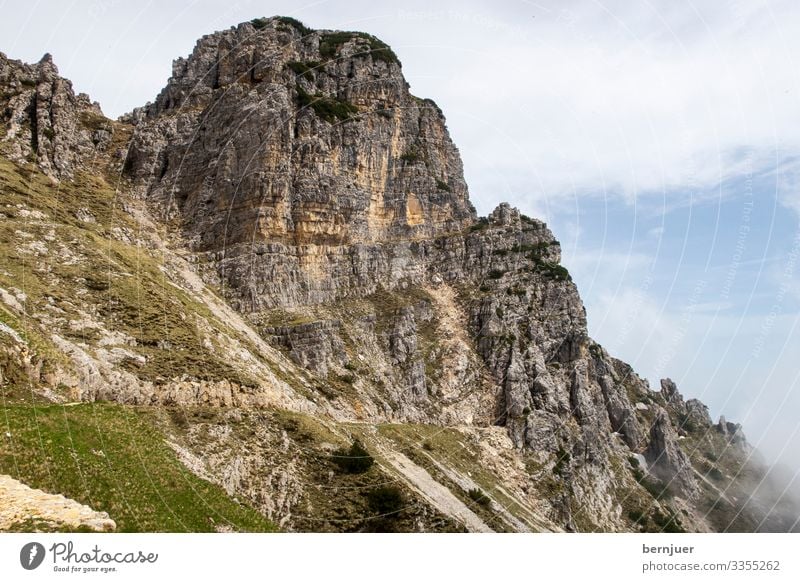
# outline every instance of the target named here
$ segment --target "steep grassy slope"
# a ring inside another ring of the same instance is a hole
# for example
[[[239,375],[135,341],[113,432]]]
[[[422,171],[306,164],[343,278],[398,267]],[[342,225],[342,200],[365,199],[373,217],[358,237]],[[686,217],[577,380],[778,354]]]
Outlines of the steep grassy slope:
[[[246,384],[252,382],[211,350],[202,350],[203,335],[195,319],[200,316],[212,326],[217,323],[205,308],[164,277],[163,256],[142,233],[142,226],[121,208],[124,202],[103,174],[79,173],[74,181],[63,181],[56,185],[32,166],[24,168],[0,156],[0,187],[3,193],[3,219],[0,223],[0,287],[14,290],[25,298],[25,306],[30,314],[38,314],[39,323],[49,324],[46,331],[63,333],[64,337],[91,347],[117,344],[131,347],[140,358],[124,357],[123,368],[133,368],[137,377],[152,380],[184,373],[200,378],[225,378]],[[3,316],[8,325],[29,335],[41,352],[63,359],[57,350],[48,349],[49,338],[35,322],[16,319],[6,306]],[[115,338],[107,338],[106,329],[113,329]]]
[[[196,476],[184,466],[151,422],[136,409],[110,404],[47,405],[43,406],[6,404],[0,412],[4,436],[0,449],[0,471],[39,489],[60,493],[109,514],[117,522],[117,531],[132,532],[274,531],[276,526],[246,503],[231,497],[220,487]]]

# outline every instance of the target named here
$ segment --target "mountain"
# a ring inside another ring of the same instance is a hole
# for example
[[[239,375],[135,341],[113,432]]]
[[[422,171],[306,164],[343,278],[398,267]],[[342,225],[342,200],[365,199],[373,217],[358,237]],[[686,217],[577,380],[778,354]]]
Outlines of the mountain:
[[[311,30],[292,18],[256,19],[201,38],[189,57],[174,61],[172,76],[155,100],[114,122],[59,74],[49,55],[33,66],[0,55],[0,187],[0,376],[7,434],[0,450],[0,473],[52,494],[63,494],[106,514],[121,530],[458,531],[786,531],[797,528],[798,504],[746,441],[738,424],[712,420],[701,401],[685,400],[669,378],[656,390],[587,335],[585,309],[569,273],[560,263],[560,245],[546,225],[504,204],[480,219],[468,198],[459,152],[449,137],[443,113],[433,101],[411,95],[398,58],[388,45],[366,33]],[[66,527],[52,520],[32,519],[11,529]]]

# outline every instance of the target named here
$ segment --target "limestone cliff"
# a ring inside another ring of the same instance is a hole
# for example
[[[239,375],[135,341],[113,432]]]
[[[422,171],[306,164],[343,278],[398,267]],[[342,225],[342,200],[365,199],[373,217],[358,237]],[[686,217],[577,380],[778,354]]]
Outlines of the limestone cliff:
[[[587,335],[585,310],[568,272],[560,263],[560,245],[545,224],[506,205],[479,219],[468,199],[460,158],[436,104],[411,95],[397,56],[380,40],[362,33],[311,30],[291,18],[257,19],[201,38],[190,57],[174,61],[172,78],[153,102],[90,135],[80,120],[100,110],[75,95],[48,59],[32,67],[3,58],[0,79],[4,81],[3,196],[7,199],[0,297],[3,301],[0,354],[7,398],[151,405],[146,413],[183,464],[287,529],[330,531],[544,531],[791,530],[796,506],[772,482],[733,423],[713,424],[702,402],[684,399],[669,379],[656,391]],[[377,463],[362,473],[340,462],[355,440]],[[52,184],[39,173],[55,178],[69,195],[50,200]],[[49,141],[37,137],[44,117],[53,119]],[[46,87],[23,86],[44,77]]]
[[[249,23],[201,39],[188,59],[175,60],[172,77],[155,102],[131,114],[136,127],[127,166],[143,194],[159,203],[165,216],[174,217],[189,247],[208,261],[236,307],[243,311],[318,304],[371,293],[381,285],[390,285],[417,272],[419,266],[400,257],[389,261],[385,246],[428,239],[464,228],[476,218],[468,199],[460,157],[448,134],[442,113],[433,102],[411,96],[394,52],[370,35],[308,30],[275,18],[256,27]]]

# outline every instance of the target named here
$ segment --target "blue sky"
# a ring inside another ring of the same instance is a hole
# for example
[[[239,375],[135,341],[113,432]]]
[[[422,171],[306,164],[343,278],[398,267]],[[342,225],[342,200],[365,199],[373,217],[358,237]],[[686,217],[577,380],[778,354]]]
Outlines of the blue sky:
[[[769,456],[800,466],[800,433],[796,419],[800,404],[798,304],[800,297],[798,223],[800,162],[800,6],[789,1],[620,2],[439,1],[406,0],[400,4],[382,1],[144,1],[136,3],[99,0],[95,2],[0,2],[0,51],[32,62],[49,50],[62,72],[114,117],[153,98],[169,77],[172,59],[189,54],[198,36],[258,16],[281,14],[297,17],[311,27],[366,30],[388,42],[400,56],[413,93],[436,100],[445,112],[453,138],[461,151],[473,201],[482,215],[503,200],[547,221],[563,244],[564,258],[586,302],[591,335],[657,385],[659,377],[672,376],[687,397],[701,397],[716,415],[743,422],[750,438]]]

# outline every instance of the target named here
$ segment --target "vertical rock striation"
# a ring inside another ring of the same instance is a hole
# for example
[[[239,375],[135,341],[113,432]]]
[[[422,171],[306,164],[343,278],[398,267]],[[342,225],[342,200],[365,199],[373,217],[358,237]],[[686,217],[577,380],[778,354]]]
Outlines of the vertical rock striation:
[[[251,22],[202,38],[188,58],[175,61],[169,83],[154,102],[130,115],[136,126],[127,169],[150,200],[160,203],[163,214],[177,221],[190,248],[204,256],[233,301],[242,310],[317,304],[373,291],[378,283],[393,283],[419,269],[403,256],[406,245],[393,252],[387,245],[430,238],[461,229],[474,221],[476,213],[468,200],[459,154],[449,137],[441,110],[431,101],[411,96],[396,56],[378,40],[365,34],[305,30],[281,19],[269,19],[256,28]]]
[[[0,85],[3,89],[0,99],[0,118],[6,131],[1,140],[9,145],[9,157],[17,162],[35,161],[45,174],[54,179],[72,178],[77,169],[85,165],[109,146],[112,134],[111,125],[103,115],[98,104],[91,102],[86,94],[75,95],[70,81],[60,77],[50,54],[45,54],[38,63],[31,65],[9,59],[0,52]]]

